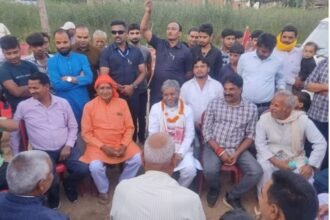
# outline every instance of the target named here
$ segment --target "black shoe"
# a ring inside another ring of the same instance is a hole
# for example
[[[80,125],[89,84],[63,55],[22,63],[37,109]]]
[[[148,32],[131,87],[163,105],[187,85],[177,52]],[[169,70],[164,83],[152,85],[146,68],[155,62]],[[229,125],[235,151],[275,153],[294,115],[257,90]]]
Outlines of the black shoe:
[[[58,209],[60,207],[60,203],[59,199],[50,199],[49,198],[48,203],[49,208],[54,209]]]
[[[232,209],[240,209],[245,210],[242,205],[239,198],[236,199],[230,198],[228,193],[226,193],[226,195],[223,199],[224,204],[228,207]]]
[[[218,199],[219,195],[219,190],[211,188],[210,188],[207,194],[207,202],[209,207],[213,207],[216,203]]]
[[[64,190],[67,197],[70,202],[74,202],[78,200],[78,194],[76,188],[71,184],[70,184],[66,181],[64,181],[63,184]]]

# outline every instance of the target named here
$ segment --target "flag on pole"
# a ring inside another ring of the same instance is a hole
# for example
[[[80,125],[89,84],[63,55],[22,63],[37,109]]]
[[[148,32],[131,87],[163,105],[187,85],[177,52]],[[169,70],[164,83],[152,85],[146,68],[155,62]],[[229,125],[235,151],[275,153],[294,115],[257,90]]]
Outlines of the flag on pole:
[[[242,40],[244,48],[245,48],[250,39],[250,33],[251,35],[250,31],[249,26],[246,26],[243,36],[243,40]]]

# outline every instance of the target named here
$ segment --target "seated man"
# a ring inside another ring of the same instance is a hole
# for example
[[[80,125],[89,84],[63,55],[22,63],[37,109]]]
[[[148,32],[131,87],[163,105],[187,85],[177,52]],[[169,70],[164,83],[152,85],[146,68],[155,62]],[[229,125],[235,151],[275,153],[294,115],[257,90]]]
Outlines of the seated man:
[[[116,220],[141,219],[178,219],[201,220],[206,219],[199,196],[193,192],[179,185],[171,176],[175,167],[175,145],[172,138],[166,133],[156,133],[149,136],[146,142],[142,156],[143,163],[146,173],[138,177],[123,181],[116,187],[112,204],[112,208],[110,213],[111,219]]]
[[[240,201],[241,196],[257,184],[262,175],[262,169],[256,160],[248,150],[254,140],[255,134],[255,128],[258,114],[256,106],[252,103],[241,98],[243,83],[242,77],[237,74],[230,74],[224,80],[224,98],[217,98],[210,102],[206,110],[202,127],[202,131],[205,143],[207,143],[204,150],[202,158],[203,158],[204,174],[210,188],[207,195],[208,206],[212,207],[216,204],[220,190],[220,169],[222,165],[232,166],[237,165],[243,172],[243,176],[239,184],[235,185],[231,191],[227,193],[224,199],[224,203],[232,209],[243,208]]]
[[[261,218],[264,220],[311,220],[316,219],[317,214],[318,210],[318,199],[314,189],[302,176],[296,174],[289,171],[280,170],[272,173],[271,178],[263,187],[261,192],[259,196],[259,202]]]
[[[260,181],[258,187],[259,192],[264,184],[271,179],[272,173],[276,170],[290,170],[301,174],[307,179],[313,176],[314,170],[319,168],[325,155],[326,149],[326,142],[319,130],[303,111],[297,111],[293,110],[295,106],[295,97],[288,91],[278,91],[271,102],[270,111],[263,114],[257,124],[256,133],[256,139],[257,157],[258,161],[261,165],[264,172],[263,176]],[[309,158],[306,157],[304,148],[305,140],[306,138],[312,145],[313,150]]]
[[[69,104],[65,99],[55,96],[50,93],[50,81],[47,75],[41,72],[30,75],[28,82],[28,89],[32,97],[19,103],[14,118],[17,122],[24,120],[29,141],[33,149],[44,151],[50,156],[53,164],[53,173],[55,177],[51,187],[49,191],[48,202],[49,207],[58,209],[60,200],[60,193],[58,179],[55,173],[56,164],[60,161],[64,163],[70,175],[63,182],[65,192],[69,200],[72,202],[76,201],[78,196],[77,189],[77,181],[81,180],[88,172],[88,166],[78,161],[80,155],[79,148],[75,147],[77,136],[78,126],[72,110]],[[12,146],[13,152],[16,152],[19,144],[19,135],[16,135]]]
[[[83,112],[82,123],[82,136],[87,145],[85,153],[80,160],[89,164],[90,171],[99,193],[99,202],[105,204],[109,202],[109,181],[106,175],[106,168],[105,164],[116,164],[125,163],[123,171],[118,181],[134,177],[137,173],[141,165],[140,150],[138,146],[132,141],[134,131],[134,127],[131,115],[126,100],[120,99],[116,90],[116,84],[109,76],[104,74],[99,76],[95,83],[95,88],[98,96],[86,104]]]
[[[29,219],[65,220],[70,219],[66,216],[56,211],[43,206],[44,199],[44,195],[50,187],[54,177],[52,171],[52,163],[49,156],[44,152],[35,150],[18,153],[11,161],[8,166],[7,178],[9,189],[9,193],[0,193],[0,211],[1,215],[0,219],[6,220]]]
[[[179,99],[180,93],[180,87],[178,82],[174,80],[166,80],[163,84],[161,88],[163,99],[162,101],[157,103],[152,106],[149,116],[149,135],[159,132],[166,132],[172,137],[176,145],[175,154],[175,162],[176,166],[174,171],[180,171],[180,176],[178,180],[179,184],[188,188],[196,175],[196,168],[201,169],[201,167],[198,161],[194,159],[193,154],[192,142],[193,142],[195,135],[193,113],[190,107],[184,104],[183,100]]]

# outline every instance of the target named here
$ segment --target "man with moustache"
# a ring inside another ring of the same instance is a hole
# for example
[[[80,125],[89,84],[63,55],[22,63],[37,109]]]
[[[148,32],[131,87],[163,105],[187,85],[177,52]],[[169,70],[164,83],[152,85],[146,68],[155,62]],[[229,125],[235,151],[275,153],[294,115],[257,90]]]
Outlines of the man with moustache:
[[[85,175],[89,173],[88,165],[78,161],[80,154],[79,149],[76,145],[78,126],[74,115],[69,103],[65,99],[55,96],[50,93],[50,81],[47,75],[42,73],[34,73],[29,77],[28,84],[28,88],[32,97],[23,101],[18,105],[17,110],[14,116],[14,120],[18,122],[24,119],[28,138],[33,150],[40,150],[46,152],[49,156],[52,162],[52,172],[55,177],[51,185],[48,195],[48,205],[52,208],[58,208],[60,204],[60,192],[59,181],[55,171],[56,163],[60,161],[65,164],[69,174],[63,181],[64,190],[69,200],[72,202],[76,201],[78,197],[77,188],[77,182],[82,179]],[[17,135],[15,145],[11,146],[15,153],[18,146],[19,135]]]
[[[181,96],[185,103],[191,107],[193,111],[194,115],[194,122],[196,134],[199,135],[201,134],[201,118],[203,113],[207,107],[208,103],[215,98],[219,97],[223,97],[223,86],[219,82],[212,78],[209,74],[210,67],[206,59],[199,56],[194,62],[193,67],[194,78],[186,82],[182,85],[181,92]],[[196,158],[200,158],[199,151],[200,153],[200,142],[197,135],[196,135],[194,143],[194,155]]]
[[[157,103],[152,106],[149,116],[149,128],[148,126],[149,135],[160,132],[165,132],[170,135],[175,143],[175,162],[176,166],[173,172],[179,172],[179,176],[178,181],[181,186],[189,187],[196,175],[196,169],[202,169],[199,163],[193,156],[193,150],[192,145],[195,135],[194,122],[192,109],[187,105],[184,102],[180,97],[180,87],[178,82],[174,80],[166,80],[161,87],[163,97],[162,101]]]
[[[160,89],[164,81],[169,80],[169,79],[178,81],[181,86],[184,82],[192,77],[192,55],[190,51],[180,40],[182,29],[181,25],[177,22],[170,22],[167,26],[166,35],[168,39],[161,39],[151,32],[148,26],[153,8],[152,4],[152,0],[145,0],[145,11],[140,25],[142,34],[148,43],[156,49],[156,58],[155,69],[153,77],[150,83],[150,106],[162,99],[162,93]]]
[[[191,51],[193,55],[193,60],[194,60],[198,57],[204,57],[207,61],[209,65],[209,73],[212,78],[217,80],[219,77],[219,73],[222,66],[222,56],[220,50],[218,49],[211,43],[213,38],[213,26],[210,24],[202,24],[199,28],[199,44],[191,49]]]
[[[147,79],[150,79],[151,71],[151,55],[149,50],[147,47],[140,44],[141,36],[140,30],[140,26],[141,25],[134,23],[128,26],[128,39],[131,44],[136,47],[139,48],[143,56],[145,62],[146,68],[146,77],[142,83],[138,86],[137,90],[139,97],[139,104],[137,122],[138,120],[138,131],[137,133],[140,143],[144,143],[145,141],[146,118],[147,103],[148,97],[147,88],[148,90],[148,84]]]
[[[107,33],[101,30],[95,30],[95,32],[93,34],[93,46],[100,49],[101,50],[106,47],[107,47]]]
[[[209,187],[207,198],[208,205],[212,207],[216,204],[220,190],[220,170],[222,165],[232,166],[237,165],[243,172],[243,176],[241,180],[230,192],[226,193],[223,203],[232,209],[243,208],[240,201],[241,196],[257,184],[262,175],[262,169],[256,160],[248,150],[255,138],[255,131],[258,114],[256,106],[248,101],[241,98],[243,83],[242,77],[237,74],[230,74],[224,80],[224,98],[217,98],[210,102],[205,112],[202,128],[203,135],[206,145],[202,156],[203,160],[204,175],[208,183]]]
[[[137,121],[140,102],[140,99],[138,91],[138,86],[142,83],[146,76],[145,63],[143,56],[139,48],[137,48],[127,42],[127,37],[128,35],[126,22],[118,20],[113,20],[111,23],[111,32],[114,38],[114,42],[101,52],[100,65],[100,74],[107,74],[117,83],[117,87],[119,91],[120,97],[126,100],[128,104],[131,113],[135,128],[137,127]],[[135,129],[134,136],[133,135],[135,141],[137,138]]]
[[[197,45],[198,45],[199,36],[198,29],[197,27],[193,27],[189,29],[187,35],[187,39],[186,37],[187,41],[186,42],[182,42],[189,48],[192,48],[196,46]]]
[[[92,82],[93,78],[93,74],[90,68],[87,57],[84,55],[76,53],[71,51],[71,46],[70,39],[68,33],[64,30],[60,29],[54,32],[55,44],[56,48],[58,52],[53,57],[48,60],[48,69],[49,75],[51,82],[52,88],[56,95],[61,97],[67,99],[70,104],[75,115],[77,121],[79,125],[81,120],[83,108],[85,104],[89,101],[89,97],[87,88]]]
[[[285,79],[282,71],[283,67],[283,62],[278,58],[272,54],[274,48],[276,44],[276,39],[274,35],[268,33],[264,33],[259,36],[257,43],[257,47],[255,51],[249,52],[244,54],[240,56],[237,67],[237,73],[242,76],[243,80],[244,80],[243,97],[257,105],[259,117],[265,110],[269,108],[272,99],[274,95],[276,90],[285,89]]]
[[[100,54],[100,50],[92,45],[91,46],[89,32],[88,26],[80,25],[76,27],[75,38],[75,43],[73,46],[73,51],[77,52],[78,53],[86,55],[88,59],[89,64],[93,73],[93,82],[88,86],[88,90],[90,98],[92,99],[94,98],[96,93],[94,88],[94,84],[98,75],[99,65]]]
[[[26,60],[34,64],[38,67],[39,72],[41,72],[47,74],[48,70],[47,66],[47,62],[50,57],[52,57],[53,56],[47,52],[49,51],[45,51],[44,44],[45,44],[45,40],[42,34],[37,32],[36,33],[30,34],[26,39],[26,41],[30,48],[32,52],[32,54],[26,57],[24,57],[24,60]]]

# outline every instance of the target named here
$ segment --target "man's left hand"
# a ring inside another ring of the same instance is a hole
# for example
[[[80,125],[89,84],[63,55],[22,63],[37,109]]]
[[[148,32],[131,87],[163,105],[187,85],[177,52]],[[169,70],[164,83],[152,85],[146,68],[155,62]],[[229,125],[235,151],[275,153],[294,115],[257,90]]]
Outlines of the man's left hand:
[[[134,89],[132,85],[124,85],[122,89],[121,88],[121,92],[123,95],[130,96],[134,93]]]
[[[71,147],[66,145],[62,148],[62,149],[60,153],[59,161],[63,161],[67,159],[69,156],[71,152]]]
[[[305,177],[307,179],[308,179],[312,176],[313,172],[313,168],[309,165],[305,165],[301,167],[299,171],[301,175]]]
[[[224,165],[231,166],[235,165],[239,156],[236,152],[234,154],[230,155],[230,161],[232,162],[228,163],[224,163],[226,164]]]
[[[120,147],[117,151],[117,156],[120,157],[124,155],[127,148],[127,146],[125,145],[120,145]]]

